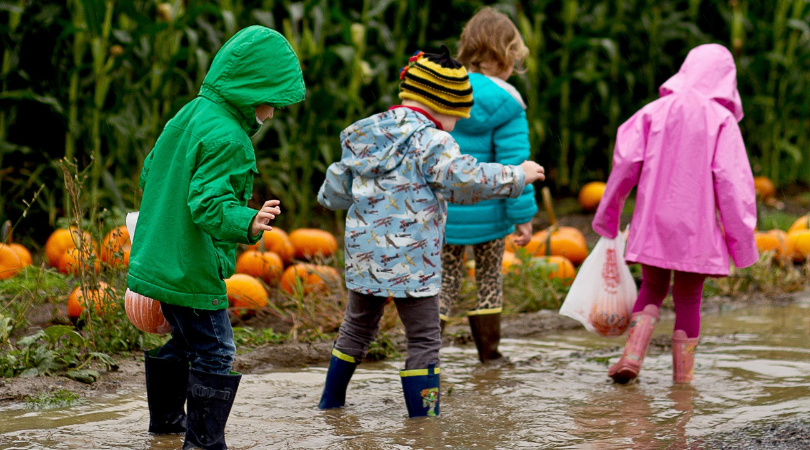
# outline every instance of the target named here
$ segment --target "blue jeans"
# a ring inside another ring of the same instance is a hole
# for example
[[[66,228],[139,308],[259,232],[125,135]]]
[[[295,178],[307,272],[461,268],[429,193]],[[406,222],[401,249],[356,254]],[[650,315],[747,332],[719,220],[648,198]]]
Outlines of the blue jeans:
[[[171,339],[158,351],[156,357],[190,362],[192,368],[208,373],[229,375],[236,350],[232,329],[227,310],[223,309],[214,311],[193,309],[161,302],[162,311],[167,321],[172,327]]]

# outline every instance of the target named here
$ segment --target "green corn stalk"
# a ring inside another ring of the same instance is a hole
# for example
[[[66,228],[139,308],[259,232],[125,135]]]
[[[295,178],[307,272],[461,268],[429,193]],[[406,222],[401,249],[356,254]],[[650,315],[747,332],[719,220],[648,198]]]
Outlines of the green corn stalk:
[[[572,53],[570,46],[574,38],[574,29],[577,17],[578,4],[576,0],[564,0],[562,16],[564,27],[564,34],[561,52],[559,73],[564,79],[560,89],[560,150],[558,187],[568,187],[570,183],[569,168],[569,159],[571,132],[569,123],[570,111],[571,84],[569,72],[569,65]]]
[[[104,160],[102,152],[101,119],[102,112],[112,80],[109,75],[114,63],[114,57],[109,54],[109,38],[111,33],[114,4],[114,0],[105,0],[105,13],[101,28],[101,34],[90,37],[91,52],[93,61],[94,89],[91,132],[92,154],[95,161],[91,176],[91,204],[97,205],[99,201],[99,187],[104,168]]]
[[[14,36],[20,24],[25,7],[25,0],[18,0],[16,5],[8,11],[8,32],[10,36]],[[7,78],[12,70],[12,52],[15,50],[11,48],[6,48],[3,53],[2,68],[0,68],[0,80],[2,80],[2,91],[7,92]],[[2,110],[0,113],[0,145],[5,145],[7,141],[8,129],[11,124],[9,118],[14,115],[10,111]],[[3,174],[0,170],[0,218],[5,214],[5,195],[2,195],[3,191],[2,185],[3,179]],[[0,149],[0,169],[3,168],[4,149]]]

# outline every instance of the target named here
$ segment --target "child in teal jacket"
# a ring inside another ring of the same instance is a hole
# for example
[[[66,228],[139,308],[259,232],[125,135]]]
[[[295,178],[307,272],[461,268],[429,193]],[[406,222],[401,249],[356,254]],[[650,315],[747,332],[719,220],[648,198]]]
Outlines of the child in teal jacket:
[[[485,7],[469,21],[462,33],[458,58],[470,71],[469,78],[476,98],[468,120],[460,121],[452,133],[463,153],[474,157],[481,162],[494,162],[506,165],[517,164],[530,158],[530,149],[525,104],[516,89],[505,81],[513,72],[514,65],[524,58],[528,52],[514,24],[505,15]],[[529,184],[519,197],[486,201],[471,205],[449,204],[446,231],[446,243],[442,252],[442,262],[444,274],[441,299],[441,316],[443,326],[460,289],[464,251],[469,244],[474,250],[478,291],[477,306],[467,314],[481,363],[502,358],[497,349],[500,336],[500,317],[503,301],[503,276],[501,270],[506,236],[516,231],[515,244],[522,245],[528,244],[532,233],[531,221],[537,210],[534,188]]]

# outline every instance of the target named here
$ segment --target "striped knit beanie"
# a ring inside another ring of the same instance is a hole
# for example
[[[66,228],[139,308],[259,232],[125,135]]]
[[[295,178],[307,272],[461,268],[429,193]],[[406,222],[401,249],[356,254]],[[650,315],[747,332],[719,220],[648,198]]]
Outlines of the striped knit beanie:
[[[401,70],[400,75],[401,80],[399,98],[416,101],[427,105],[437,113],[464,118],[469,118],[469,114],[473,104],[472,88],[465,68],[457,61],[451,57],[448,48],[442,45],[442,54],[434,54],[418,51],[409,60],[409,64]]]

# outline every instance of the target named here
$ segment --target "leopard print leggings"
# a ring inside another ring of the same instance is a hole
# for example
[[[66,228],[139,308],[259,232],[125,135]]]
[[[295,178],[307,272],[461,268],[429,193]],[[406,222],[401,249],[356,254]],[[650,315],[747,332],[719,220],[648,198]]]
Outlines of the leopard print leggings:
[[[475,279],[478,290],[476,310],[481,310],[501,308],[503,304],[503,275],[501,269],[506,240],[502,238],[473,246],[475,262]],[[447,319],[452,306],[459,294],[463,277],[464,252],[467,246],[445,244],[442,249],[442,284],[440,298],[440,312],[442,319]]]

